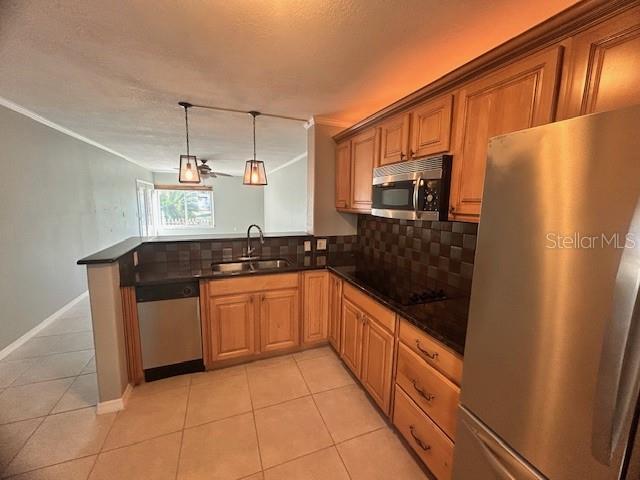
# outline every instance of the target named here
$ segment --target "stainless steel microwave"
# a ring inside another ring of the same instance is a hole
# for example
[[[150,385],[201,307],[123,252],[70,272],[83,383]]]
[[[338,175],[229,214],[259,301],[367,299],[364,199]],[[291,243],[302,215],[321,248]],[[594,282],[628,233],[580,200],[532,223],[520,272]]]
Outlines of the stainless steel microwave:
[[[448,212],[452,157],[448,154],[440,156],[420,159],[384,166],[374,169],[372,193],[372,215],[390,218],[417,220],[447,220]]]

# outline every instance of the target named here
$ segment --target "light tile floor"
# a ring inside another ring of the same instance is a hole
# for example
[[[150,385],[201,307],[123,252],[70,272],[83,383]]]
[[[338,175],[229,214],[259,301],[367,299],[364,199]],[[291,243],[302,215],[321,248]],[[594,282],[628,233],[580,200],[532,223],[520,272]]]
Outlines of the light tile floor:
[[[118,414],[95,415],[96,383],[88,302],[83,302],[8,357],[0,361],[0,477],[18,480],[118,480],[122,479],[181,480],[219,479],[240,480],[320,479],[325,480],[423,479],[427,477],[330,348],[324,347],[216,371],[172,378],[143,385],[134,389],[126,409]]]

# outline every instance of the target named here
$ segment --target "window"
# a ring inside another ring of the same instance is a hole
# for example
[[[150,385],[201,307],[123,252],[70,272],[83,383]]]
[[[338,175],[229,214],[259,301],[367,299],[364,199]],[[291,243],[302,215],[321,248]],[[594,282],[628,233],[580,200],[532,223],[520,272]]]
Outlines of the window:
[[[214,228],[213,199],[211,190],[156,189],[158,220],[159,226],[163,228]]]

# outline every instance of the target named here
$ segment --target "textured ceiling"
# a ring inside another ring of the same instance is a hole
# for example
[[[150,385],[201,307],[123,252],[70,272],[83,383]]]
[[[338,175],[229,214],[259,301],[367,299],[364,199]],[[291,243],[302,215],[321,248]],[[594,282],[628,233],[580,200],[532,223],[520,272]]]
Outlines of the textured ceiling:
[[[171,169],[184,149],[183,116],[176,104],[181,99],[239,109],[255,109],[305,118],[315,115],[352,123],[377,110],[573,4],[573,0],[310,0],[74,0],[0,0],[0,92],[1,96],[155,170]],[[251,129],[250,116],[194,110],[191,120],[193,152],[212,159],[214,169],[238,173],[251,153]],[[272,169],[306,151],[306,134],[301,124],[259,116],[257,123],[258,156]]]

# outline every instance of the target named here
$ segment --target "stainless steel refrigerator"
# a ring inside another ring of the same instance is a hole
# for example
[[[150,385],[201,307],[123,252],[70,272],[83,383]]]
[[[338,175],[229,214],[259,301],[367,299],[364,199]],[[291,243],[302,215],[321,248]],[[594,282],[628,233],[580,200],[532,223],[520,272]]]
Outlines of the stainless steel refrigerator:
[[[637,429],[640,358],[640,301],[640,106],[611,112],[590,115],[493,138],[490,143],[476,253],[453,472],[454,480],[532,479],[573,480],[638,480],[638,441],[633,442]]]

